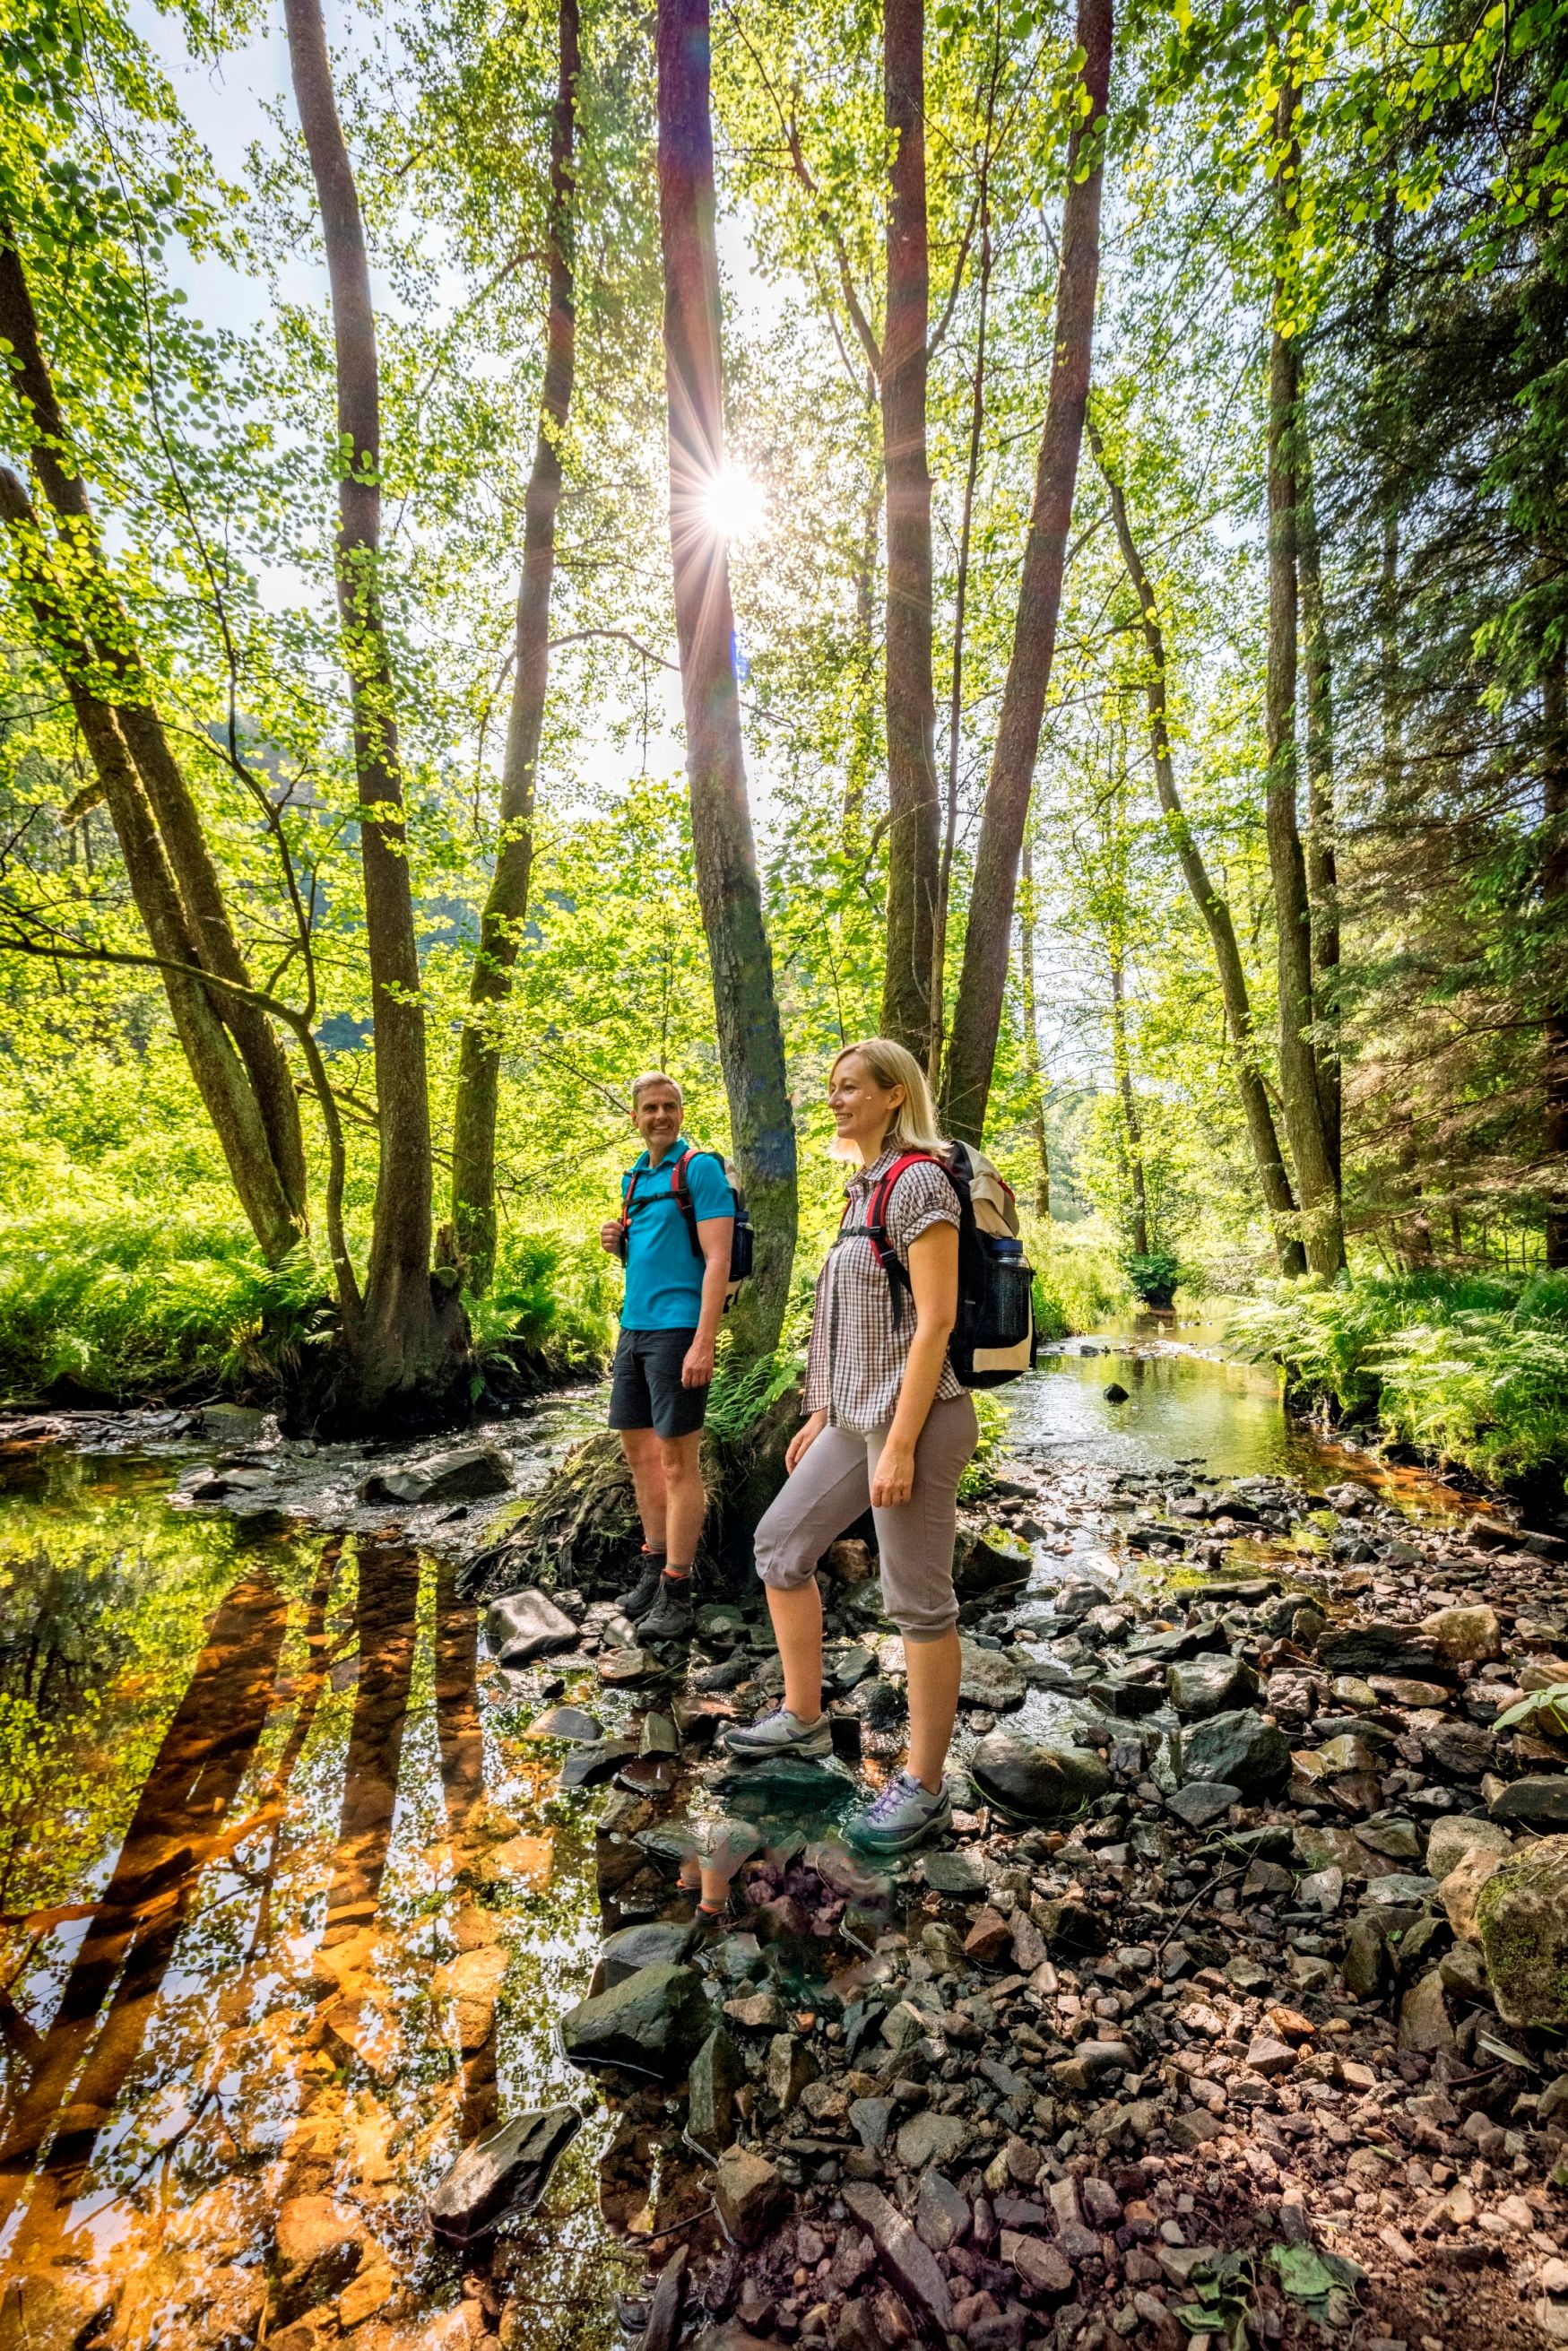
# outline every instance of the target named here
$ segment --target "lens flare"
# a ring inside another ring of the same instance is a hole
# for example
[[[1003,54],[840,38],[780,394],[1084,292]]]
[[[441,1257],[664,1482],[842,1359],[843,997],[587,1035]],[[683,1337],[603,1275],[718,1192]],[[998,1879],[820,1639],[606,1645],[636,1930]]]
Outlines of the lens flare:
[[[743,469],[727,464],[712,478],[702,494],[703,518],[715,536],[731,543],[751,536],[762,525],[768,500],[763,487]]]

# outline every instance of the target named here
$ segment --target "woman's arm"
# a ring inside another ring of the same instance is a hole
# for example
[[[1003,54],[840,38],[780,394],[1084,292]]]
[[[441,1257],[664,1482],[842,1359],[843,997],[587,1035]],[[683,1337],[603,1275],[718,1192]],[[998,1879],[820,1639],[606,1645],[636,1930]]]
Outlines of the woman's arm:
[[[926,1227],[908,1249],[908,1270],[916,1324],[901,1384],[894,1417],[873,1480],[871,1499],[874,1507],[888,1507],[909,1500],[913,1489],[915,1449],[940,1382],[957,1308],[958,1230],[955,1225],[940,1220]]]

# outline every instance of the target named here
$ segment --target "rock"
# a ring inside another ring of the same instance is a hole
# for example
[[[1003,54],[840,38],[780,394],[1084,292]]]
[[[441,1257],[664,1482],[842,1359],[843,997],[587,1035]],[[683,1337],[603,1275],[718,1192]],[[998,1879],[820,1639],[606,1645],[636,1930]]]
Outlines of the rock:
[[[738,2047],[722,2027],[711,2034],[691,2064],[688,2083],[687,2137],[715,2158],[734,2142],[734,2095],[745,2078],[745,2068]]]
[[[1420,1621],[1419,1633],[1434,1640],[1442,1656],[1452,1666],[1493,1661],[1503,1655],[1500,1620],[1492,1608],[1482,1604],[1444,1607]]]
[[[397,1501],[412,1506],[476,1500],[510,1492],[513,1482],[511,1466],[506,1455],[494,1447],[460,1447],[389,1470],[373,1472],[359,1486],[359,1499],[367,1502]]]
[[[1193,1830],[1197,1831],[1211,1825],[1242,1800],[1242,1790],[1234,1783],[1196,1780],[1186,1784],[1166,1798],[1167,1806]]]
[[[1410,1625],[1365,1618],[1321,1635],[1315,1647],[1319,1664],[1332,1676],[1349,1675],[1369,1679],[1379,1675],[1429,1678],[1447,1664],[1435,1637]]]
[[[1018,2232],[1004,2231],[1000,2248],[1004,2259],[1009,2260],[1025,2284],[1039,2294],[1060,2297],[1072,2293],[1075,2283],[1072,2266],[1060,2247]]]
[[[1133,2070],[1137,2061],[1128,2043],[1086,2039],[1078,2043],[1071,2058],[1055,2062],[1051,2068],[1052,2078],[1061,2088],[1075,2094],[1084,2094],[1115,2074]]]
[[[1436,1820],[1429,1834],[1425,1859],[1427,1872],[1440,1884],[1469,1851],[1485,1849],[1504,1854],[1513,1851],[1513,1840],[1505,1827],[1488,1819],[1474,1816],[1450,1815]]]
[[[961,1657],[960,1702],[998,1712],[1022,1704],[1028,1687],[1023,1677],[1002,1651],[988,1648],[964,1635],[960,1641]]]
[[[817,2079],[821,2069],[808,2046],[797,2032],[786,2031],[776,2034],[769,2043],[766,2067],[766,2086],[785,2116],[797,2103],[807,2085]]]
[[[434,2190],[428,2204],[429,2221],[435,2233],[459,2247],[472,2245],[505,2219],[523,2216],[537,2206],[558,2160],[580,2126],[582,2117],[575,2107],[565,2103],[521,2114],[478,2137],[465,2148]]]
[[[642,1968],[612,1989],[569,2010],[560,2022],[566,2054],[574,2064],[621,2065],[669,2081],[683,2074],[708,2034],[710,2019],[701,1977],[690,1967],[665,1964]]]
[[[1479,1550],[1512,1550],[1520,1541],[1519,1531],[1507,1521],[1492,1516],[1479,1513],[1468,1521],[1464,1530],[1464,1539],[1469,1547]]]
[[[629,1687],[659,1676],[663,1670],[657,1658],[649,1651],[637,1646],[601,1652],[596,1662],[598,1676],[601,1682],[612,1687]]]
[[[963,1948],[966,1957],[983,1965],[995,1965],[1011,1952],[1012,1930],[1009,1921],[988,1906],[977,1914],[964,1941]]]
[[[863,1539],[841,1538],[829,1546],[826,1560],[829,1573],[844,1584],[852,1585],[868,1580],[877,1573],[876,1560]]]
[[[1214,1716],[1180,1733],[1180,1775],[1182,1780],[1232,1784],[1240,1789],[1244,1799],[1254,1799],[1282,1787],[1291,1771],[1291,1750],[1284,1733],[1254,1709],[1244,1708]]]
[[[576,1745],[596,1743],[603,1738],[602,1727],[593,1716],[581,1709],[569,1706],[557,1706],[533,1719],[528,1726],[525,1735],[531,1740],[554,1740]]]
[[[1000,1591],[1013,1589],[1027,1581],[1032,1563],[1032,1554],[1027,1542],[993,1527],[981,1535],[960,1530],[955,1550],[954,1571],[955,1589],[960,1600],[983,1597]]]
[[[1363,2001],[1375,1996],[1387,1975],[1389,1964],[1385,1929],[1375,1912],[1363,1912],[1354,1920],[1347,1937],[1341,1972],[1348,1992],[1355,1999]]]
[[[1476,1920],[1490,1983],[1500,2017],[1511,2025],[1559,2032],[1568,2025],[1568,1835],[1545,1837],[1523,1852],[1505,1858],[1479,1893]]]
[[[682,1921],[651,1920],[632,1925],[609,1936],[601,1949],[606,1990],[612,1989],[640,1970],[652,1966],[677,1966],[687,1958],[695,1939],[695,1926]]]
[[[1489,1804],[1489,1814],[1493,1822],[1519,1823],[1542,1832],[1568,1828],[1568,1775],[1533,1774],[1506,1784]]]
[[[1255,1705],[1262,1692],[1259,1675],[1241,1659],[1221,1655],[1208,1655],[1168,1667],[1166,1678],[1168,1697],[1178,1713],[1200,1719]]]
[[[1427,2056],[1454,2047],[1454,2034],[1448,2012],[1444,1989],[1440,1976],[1435,1970],[1420,1979],[1405,1995],[1399,2008],[1398,2045],[1403,2050]]]
[[[1002,1729],[990,1732],[977,1744],[969,1761],[970,1771],[981,1792],[1005,1811],[1033,1820],[1056,1820],[1071,1813],[1107,1792],[1111,1780],[1107,1768],[1092,1751],[1042,1744]]]
[[[841,2191],[843,2203],[872,2240],[887,2272],[899,2291],[946,2335],[953,2327],[953,2306],[947,2284],[930,2249],[880,2189],[868,2183],[846,2182]]]
[[[715,2200],[726,2231],[732,2241],[745,2247],[758,2243],[783,2216],[789,2200],[785,2184],[773,2164],[751,2150],[731,2146],[719,2155],[714,2186]]]
[[[1292,2069],[1296,2062],[1296,2052],[1289,2043],[1268,2035],[1260,2035],[1251,2042],[1247,2050],[1245,2062],[1249,2070],[1267,2078],[1288,2072]]]
[[[896,2140],[897,2160],[909,2170],[921,2170],[932,2163],[942,2164],[955,2162],[969,2141],[969,2127],[959,2116],[926,2112],[917,2114],[899,2128]]]
[[[494,1602],[486,1614],[486,1636],[490,1650],[505,1667],[517,1667],[543,1654],[576,1646],[579,1636],[577,1625],[541,1592],[528,1588]]]
[[[915,2229],[934,2253],[946,2252],[963,2235],[970,2223],[970,2209],[967,2200],[938,2169],[925,2168],[923,2174],[914,2212]]]
[[[360,2269],[368,2238],[363,2220],[345,2210],[328,2194],[290,2198],[278,2208],[275,2231],[277,2270],[277,2311],[284,2323],[334,2298]]]
[[[921,1863],[921,1872],[926,1886],[936,1892],[951,1896],[969,1899],[985,1894],[987,1881],[983,1865],[977,1856],[961,1849],[939,1849],[925,1853]]]
[[[852,2101],[848,2109],[849,2119],[868,2153],[880,2154],[885,2146],[894,2111],[894,2102],[888,2097],[868,2096]]]
[[[1482,1887],[1508,1858],[1507,1853],[1484,1845],[1471,1844],[1440,1882],[1439,1896],[1454,1934],[1464,1941],[1479,1941],[1476,1907]]]
[[[1113,1381],[1107,1384],[1103,1390],[1103,1398],[1114,1405],[1130,1401],[1130,1394],[1120,1383]]]

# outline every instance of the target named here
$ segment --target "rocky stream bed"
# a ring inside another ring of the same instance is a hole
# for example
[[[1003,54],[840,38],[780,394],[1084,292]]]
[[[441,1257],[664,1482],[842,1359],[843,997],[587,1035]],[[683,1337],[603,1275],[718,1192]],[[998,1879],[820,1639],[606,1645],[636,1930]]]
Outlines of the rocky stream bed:
[[[1568,2340],[1568,1739],[1550,1707],[1521,1703],[1568,1680],[1568,1541],[1343,1454],[1326,1485],[1280,1473],[1216,1480],[1194,1465],[1124,1467],[1019,1448],[961,1541],[965,1687],[953,1762],[954,1836],[890,1875],[855,1862],[837,1831],[858,1786],[900,1755],[904,1666],[862,1541],[836,1544],[825,1566],[834,1761],[743,1774],[724,1763],[718,1732],[774,1698],[779,1668],[753,1593],[710,1596],[689,1654],[645,1651],[616,1609],[614,1549],[485,1534],[484,1468],[397,1464],[337,1462],[313,1475],[381,1541],[401,1529],[472,1562],[492,1654],[477,1667],[485,1727],[591,1835],[601,1947],[593,1978],[548,2019],[581,2090],[520,2108],[497,2094],[493,2058],[510,1887],[538,1862],[529,1822],[492,1799],[465,1823],[456,1946],[439,1965],[462,2055],[465,2151],[427,2187],[424,2219],[463,2280],[439,2328],[410,2319],[389,2257],[308,2126],[287,2144],[257,2322],[214,2341],[305,2351],[345,2338],[361,2351],[469,2340],[856,2350],[922,2343],[985,2351],[1314,2343],[1444,2351]],[[597,2333],[581,2315],[540,2328],[538,2218],[585,2114],[595,2118],[599,2212],[643,2262]],[[341,2083],[377,2064],[357,2001],[369,1924],[326,1948],[304,2035]],[[190,1465],[182,1509],[278,1508],[287,1469],[267,1440]],[[728,1918],[701,1934],[682,1877],[726,1851],[736,1863]],[[0,2345],[119,2342],[113,2332],[20,2333],[7,2295]]]

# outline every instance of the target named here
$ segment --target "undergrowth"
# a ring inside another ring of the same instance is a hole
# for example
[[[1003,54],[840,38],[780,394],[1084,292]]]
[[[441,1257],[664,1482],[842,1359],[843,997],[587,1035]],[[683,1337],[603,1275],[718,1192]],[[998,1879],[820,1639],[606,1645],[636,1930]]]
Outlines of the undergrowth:
[[[1283,1364],[1292,1389],[1307,1398],[1328,1400],[1341,1416],[1375,1418],[1385,1433],[1495,1482],[1509,1482],[1542,1471],[1568,1472],[1568,1274],[1503,1278],[1434,1270],[1403,1275],[1362,1277],[1328,1285],[1311,1280],[1280,1285],[1270,1295],[1239,1304],[1230,1325],[1231,1339],[1256,1359],[1270,1358]]]

